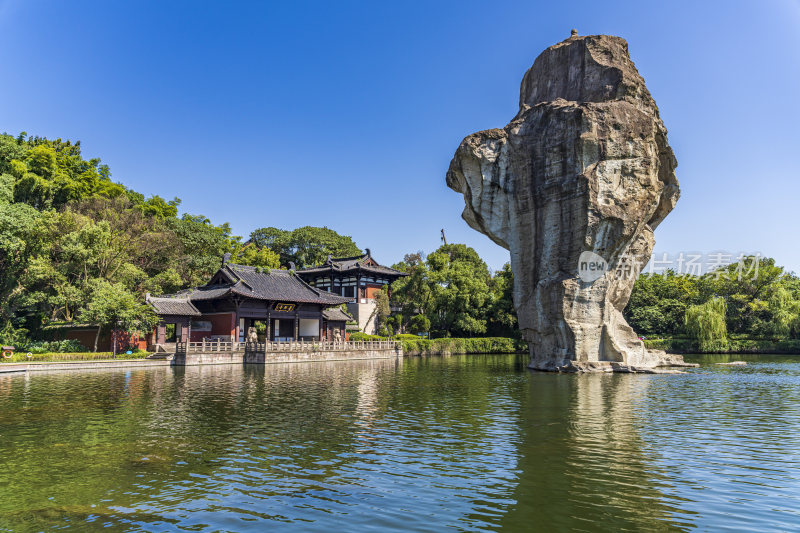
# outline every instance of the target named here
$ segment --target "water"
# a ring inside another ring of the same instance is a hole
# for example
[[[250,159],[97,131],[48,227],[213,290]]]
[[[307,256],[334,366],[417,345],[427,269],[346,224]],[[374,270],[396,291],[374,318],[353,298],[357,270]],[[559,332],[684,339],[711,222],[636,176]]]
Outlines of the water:
[[[66,529],[81,531],[262,531],[266,530],[381,531],[543,531],[800,530],[800,358],[752,356],[747,367],[716,366],[728,356],[699,358],[705,364],[682,375],[555,375],[529,372],[519,356],[487,356],[271,365],[264,367],[219,366],[85,372],[79,371],[0,376],[0,529],[19,531]]]

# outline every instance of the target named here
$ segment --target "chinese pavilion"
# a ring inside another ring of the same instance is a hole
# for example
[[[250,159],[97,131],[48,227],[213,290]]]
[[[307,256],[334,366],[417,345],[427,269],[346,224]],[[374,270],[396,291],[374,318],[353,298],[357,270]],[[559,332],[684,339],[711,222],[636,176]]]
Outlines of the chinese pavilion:
[[[298,270],[297,274],[311,286],[324,291],[346,298],[351,301],[347,305],[348,312],[358,321],[359,329],[366,333],[375,334],[374,312],[375,304],[374,296],[376,291],[390,285],[399,278],[409,274],[379,264],[374,260],[368,248],[365,255],[333,259],[330,255],[322,265]]]
[[[274,270],[228,263],[230,254],[226,254],[223,264],[206,285],[160,297],[147,296],[147,301],[161,318],[151,344],[164,346],[172,342],[198,342],[205,339],[244,342],[249,328],[256,327],[260,340],[280,341],[291,340],[332,340],[345,337],[345,324],[353,318],[336,307],[353,299],[310,286],[293,270]]]

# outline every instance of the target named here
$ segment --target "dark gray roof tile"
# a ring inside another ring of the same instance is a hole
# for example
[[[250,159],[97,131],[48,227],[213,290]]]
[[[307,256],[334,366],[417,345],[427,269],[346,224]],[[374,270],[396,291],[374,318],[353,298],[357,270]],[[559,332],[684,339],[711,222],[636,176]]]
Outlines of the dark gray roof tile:
[[[399,277],[406,276],[409,274],[391,268],[380,265],[372,265],[364,264],[372,257],[367,254],[364,255],[344,258],[330,259],[321,265],[297,270],[298,274],[304,277],[311,275],[327,273],[344,273],[352,271],[358,271],[393,277]]]
[[[323,319],[330,321],[341,321],[345,322],[354,320],[354,318],[339,308],[331,308],[323,310]]]
[[[276,301],[285,301],[303,303],[314,303],[324,305],[336,305],[352,301],[352,298],[341,297],[315,288],[310,286],[292,271],[263,269],[259,268],[228,263],[222,267],[239,280],[230,287],[231,292],[247,297],[252,298]]]
[[[188,298],[184,297],[151,297],[147,296],[146,300],[154,309],[158,315],[187,316],[200,316],[201,314]]]

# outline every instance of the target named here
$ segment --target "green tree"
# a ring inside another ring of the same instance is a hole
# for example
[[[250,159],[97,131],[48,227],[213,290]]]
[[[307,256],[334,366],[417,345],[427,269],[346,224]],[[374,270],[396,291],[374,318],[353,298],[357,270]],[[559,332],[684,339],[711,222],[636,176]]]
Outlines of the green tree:
[[[480,258],[475,250],[463,244],[449,244],[442,246],[428,256],[426,261],[429,272],[429,285],[431,289],[432,307],[428,315],[433,330],[437,330],[449,336],[472,336],[486,332],[485,307],[487,302],[489,289],[489,272],[487,266]]]
[[[15,301],[17,296],[24,293],[25,289],[20,283],[20,277],[28,267],[30,261],[37,251],[41,243],[37,238],[37,229],[40,223],[40,214],[33,208],[25,204],[19,204],[9,203],[2,195],[3,180],[0,176],[0,327],[12,321],[18,321],[17,308]]]
[[[120,284],[113,284],[103,280],[94,280],[92,284],[91,299],[85,309],[81,311],[80,319],[86,322],[96,324],[98,328],[95,338],[93,351],[97,351],[99,337],[103,328],[121,328],[127,332],[147,330],[151,328],[157,323],[158,319],[150,306],[143,302],[141,298],[127,290]]]
[[[199,285],[206,282],[220,266],[222,258],[225,253],[234,252],[240,239],[232,235],[230,227],[227,223],[215,226],[207,217],[185,214],[180,218],[167,220],[168,227],[173,231],[178,240],[179,256],[176,267],[187,286]]]
[[[697,276],[679,275],[670,270],[662,274],[642,274],[636,281],[624,313],[625,318],[637,332],[648,335],[659,334],[677,334],[685,332],[684,323],[686,308],[690,305],[702,303]]]
[[[281,264],[287,265],[293,261],[299,268],[313,266],[323,263],[329,255],[336,257],[347,257],[359,255],[363,252],[356,246],[351,237],[341,235],[335,231],[326,227],[305,226],[291,231],[287,231],[272,227],[262,228],[253,231],[250,236],[250,241],[260,248],[266,247],[279,255]]]
[[[366,322],[369,323],[374,317],[376,330],[380,336],[381,335],[387,336],[392,334],[393,332],[388,329],[392,326],[387,320],[391,313],[388,291],[388,287],[384,287],[383,289],[376,290],[373,296],[375,304],[375,307]]]
[[[726,305],[725,300],[720,297],[715,297],[702,304],[689,306],[686,310],[685,321],[687,331],[695,340],[701,351],[708,351],[723,350],[727,348]]]
[[[487,304],[487,335],[501,337],[520,337],[517,318],[513,300],[513,288],[514,278],[509,263],[505,263],[501,270],[497,271],[489,281],[490,298]]]
[[[430,311],[432,303],[432,292],[429,277],[429,273],[423,252],[406,254],[403,261],[394,265],[393,268],[409,274],[396,280],[392,285],[392,302],[400,308],[397,318],[397,331],[406,330],[416,334],[430,331],[430,319],[426,316]]]
[[[277,253],[266,247],[258,248],[253,242],[237,247],[236,251],[232,254],[231,261],[232,263],[271,269],[280,269],[280,259]]]
[[[775,293],[790,283],[793,276],[788,276],[782,267],[776,265],[774,259],[754,256],[748,256],[737,262],[705,275],[702,280],[703,291],[708,297],[719,296],[725,299],[727,306],[727,326],[730,333],[746,334],[756,336],[770,335],[774,329],[772,322],[776,319],[771,310],[779,309],[773,305],[770,309],[770,301]]]

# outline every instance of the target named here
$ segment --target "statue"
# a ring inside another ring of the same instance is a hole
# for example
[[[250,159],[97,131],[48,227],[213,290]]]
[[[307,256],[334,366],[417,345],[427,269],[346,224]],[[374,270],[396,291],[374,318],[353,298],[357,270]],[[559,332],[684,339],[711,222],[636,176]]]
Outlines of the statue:
[[[466,137],[457,150],[447,173],[447,186],[463,194],[466,205],[462,215],[468,224],[511,252],[511,267],[514,274],[514,301],[522,333],[531,348],[531,368],[561,371],[636,371],[682,362],[682,358],[647,348],[621,315],[639,271],[648,261],[654,245],[653,231],[673,208],[680,194],[674,171],[677,165],[656,105],[629,56],[627,43],[622,38],[604,35],[578,36],[574,30],[571,37],[545,50],[526,73],[521,84],[519,112],[505,128],[482,131]]]

